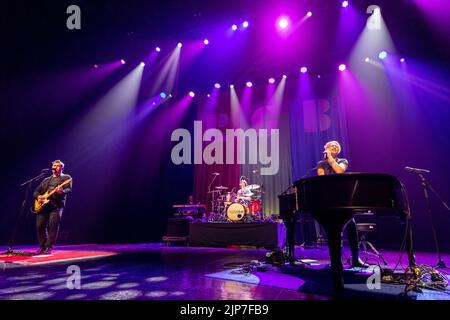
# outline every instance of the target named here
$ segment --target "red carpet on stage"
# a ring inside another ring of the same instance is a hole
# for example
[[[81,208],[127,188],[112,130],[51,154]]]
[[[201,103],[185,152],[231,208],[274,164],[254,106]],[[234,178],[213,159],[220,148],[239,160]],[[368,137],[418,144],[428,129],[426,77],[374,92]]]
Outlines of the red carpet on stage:
[[[8,255],[4,254],[0,255],[0,263],[8,263],[20,265],[35,265],[56,263],[91,259],[104,257],[113,255],[117,254],[116,252],[104,251],[91,251],[69,250],[55,250],[49,255],[35,255],[31,256],[21,255]],[[34,251],[21,251],[27,253]]]

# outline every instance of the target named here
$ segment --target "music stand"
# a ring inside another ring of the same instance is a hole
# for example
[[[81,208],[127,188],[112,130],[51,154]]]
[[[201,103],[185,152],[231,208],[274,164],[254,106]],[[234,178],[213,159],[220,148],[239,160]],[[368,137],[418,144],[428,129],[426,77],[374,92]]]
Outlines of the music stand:
[[[12,249],[13,247],[17,233],[19,224],[22,217],[26,209],[26,205],[33,182],[37,181],[43,178],[46,174],[47,170],[43,170],[40,174],[22,183],[19,187],[25,187],[25,195],[18,213],[16,217],[15,225],[11,236],[9,241],[7,250],[3,254],[7,255],[26,256],[31,256],[35,254],[31,252],[16,251]]]

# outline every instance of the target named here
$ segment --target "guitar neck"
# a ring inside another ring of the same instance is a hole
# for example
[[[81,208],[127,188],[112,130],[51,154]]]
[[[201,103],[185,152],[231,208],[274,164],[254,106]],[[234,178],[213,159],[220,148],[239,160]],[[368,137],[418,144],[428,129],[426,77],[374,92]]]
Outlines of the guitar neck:
[[[65,180],[64,182],[59,185],[54,189],[48,193],[47,197],[49,197],[53,195],[56,191],[57,188],[62,187],[67,184],[71,182],[72,180],[72,178]]]

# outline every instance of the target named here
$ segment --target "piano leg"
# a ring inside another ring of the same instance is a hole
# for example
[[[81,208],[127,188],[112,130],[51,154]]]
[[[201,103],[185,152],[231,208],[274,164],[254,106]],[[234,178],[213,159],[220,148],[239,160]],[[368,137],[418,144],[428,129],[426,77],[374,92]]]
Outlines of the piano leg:
[[[342,275],[343,267],[341,258],[342,254],[341,242],[342,240],[342,228],[337,227],[335,226],[324,226],[325,231],[327,235],[328,240],[329,252],[331,264],[331,269],[333,285],[336,292],[343,292],[344,286]]]
[[[286,232],[288,255],[289,262],[294,262],[295,260],[295,238],[294,240],[295,225],[296,219],[291,217],[290,217],[285,220]]]

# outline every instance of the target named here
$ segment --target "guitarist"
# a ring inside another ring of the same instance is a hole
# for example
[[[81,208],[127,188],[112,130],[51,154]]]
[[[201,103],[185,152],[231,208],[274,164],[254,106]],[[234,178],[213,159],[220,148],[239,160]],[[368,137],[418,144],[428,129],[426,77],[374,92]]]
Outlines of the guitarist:
[[[39,203],[43,201],[42,195],[48,191],[57,190],[49,199],[51,201],[45,205],[42,210],[37,216],[36,223],[37,235],[40,247],[37,253],[40,254],[50,254],[57,237],[63,209],[65,205],[67,194],[72,191],[72,181],[62,187],[57,187],[66,180],[71,179],[71,175],[63,174],[64,164],[61,160],[56,160],[52,162],[52,175],[44,179],[36,189],[33,194]]]

